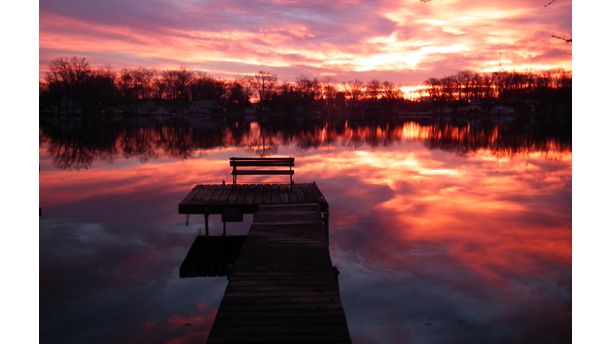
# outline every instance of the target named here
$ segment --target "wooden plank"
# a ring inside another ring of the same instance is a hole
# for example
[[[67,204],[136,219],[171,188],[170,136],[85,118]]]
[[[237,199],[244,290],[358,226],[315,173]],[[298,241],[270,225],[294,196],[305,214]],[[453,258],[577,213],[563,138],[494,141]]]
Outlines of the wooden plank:
[[[262,204],[263,196],[263,184],[257,184],[254,190],[254,199],[253,203],[259,205],[257,204]]]
[[[231,157],[229,162],[234,161],[294,161],[294,157]]]
[[[296,171],[292,170],[237,170],[232,172],[233,174],[238,175],[294,175]]]
[[[200,190],[203,190],[199,186],[195,186],[183,199],[179,204],[187,204],[191,202],[191,201]]]
[[[294,163],[293,163],[289,161],[238,161],[234,162],[230,162],[230,166],[234,166],[238,167],[243,166],[252,166],[254,167],[261,166],[287,167],[294,166]]]
[[[307,185],[304,189],[304,191],[306,199],[305,203],[317,203],[320,201],[319,200],[317,196],[313,190],[313,186],[315,186],[316,187],[314,183],[312,184],[307,184]]]
[[[217,201],[218,196],[223,192],[222,186],[218,185],[215,185],[211,193],[207,196],[206,200],[203,200],[203,203],[206,204],[215,204]]]
[[[236,205],[241,205],[246,203],[246,199],[249,191],[249,184],[244,184],[246,185],[240,185],[240,188],[241,190],[239,194],[234,203]]]
[[[264,185],[264,190],[263,195],[262,204],[270,204],[271,202],[271,189],[270,185]]]
[[[281,196],[280,185],[275,185],[271,187],[271,204],[280,204],[281,202]]]
[[[302,205],[261,205],[254,215],[254,221],[240,253],[228,278],[229,282],[208,339],[208,343],[303,343],[310,342],[333,343],[350,343],[350,337],[339,294],[336,270],[332,267],[320,213],[320,207],[316,204]],[[272,201],[283,201],[283,186],[268,186],[255,188],[264,191],[256,194],[265,199],[270,194]]]
[[[280,188],[280,203],[283,204],[288,204],[289,202],[289,197],[288,193],[290,186],[291,185],[281,185]]]
[[[206,204],[212,195],[215,190],[215,187],[213,186],[210,186],[202,188],[202,192],[199,195],[197,201],[199,203]]]
[[[254,198],[256,186],[255,184],[248,184],[247,187],[247,191],[245,194],[244,204],[254,204]]]
[[[288,191],[289,203],[292,204],[298,203],[298,199],[297,197],[296,190],[298,186],[296,185],[295,184],[293,189],[290,188]]]
[[[304,186],[302,185],[296,185],[296,192],[297,202],[295,203],[306,203],[305,193],[304,192]]]
[[[222,205],[228,204],[227,199],[231,190],[233,186],[229,185],[224,185],[226,186],[222,186],[222,191],[219,195],[217,199],[216,198],[215,203]]]
[[[230,188],[230,192],[227,198],[227,203],[228,205],[232,205],[236,204],[237,199],[242,191],[243,189],[243,185],[237,185],[235,186],[231,186]]]

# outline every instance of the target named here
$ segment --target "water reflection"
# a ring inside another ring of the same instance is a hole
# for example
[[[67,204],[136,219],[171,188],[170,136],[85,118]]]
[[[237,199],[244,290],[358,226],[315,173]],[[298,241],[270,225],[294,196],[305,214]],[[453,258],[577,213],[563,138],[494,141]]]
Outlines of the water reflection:
[[[246,236],[214,236],[198,235],[195,239],[184,260],[181,264],[179,271],[180,278],[197,277],[228,276],[239,255],[241,248]]]
[[[485,148],[490,149],[500,156],[507,156],[526,152],[567,150],[571,149],[571,126],[562,122],[550,123],[543,121],[524,120],[509,124],[495,124],[491,120],[469,121],[458,123],[447,123],[439,122],[424,124],[408,121],[350,123],[344,119],[334,122],[267,122],[263,123],[240,121],[230,123],[209,121],[205,122],[181,120],[157,120],[149,118],[115,121],[72,120],[53,118],[41,120],[40,143],[45,144],[57,167],[64,169],[86,169],[96,161],[111,163],[118,158],[137,158],[143,162],[161,157],[182,159],[200,155],[217,148],[240,148],[255,155],[263,156],[277,153],[279,145],[292,144],[304,150],[340,145],[355,148],[366,146],[375,147],[392,145],[401,142],[416,141],[423,142],[428,147],[466,154]]]
[[[40,230],[41,336],[45,342],[202,342],[206,337],[225,287],[225,278],[179,279],[179,267],[201,224],[194,220],[186,230],[175,206],[195,183],[217,183],[229,177],[228,157],[235,155],[257,155],[268,152],[296,156],[296,182],[316,181],[331,205],[330,243],[333,263],[340,267],[341,296],[354,343],[382,342],[411,342],[418,343],[523,342],[556,343],[569,342],[571,321],[571,136],[565,125],[526,122],[501,125],[490,123],[332,123],[291,125],[275,123],[237,123],[194,126],[187,123],[126,122],[115,125],[44,119],[41,123],[41,153],[40,200],[43,211]],[[234,235],[245,234],[249,226],[236,224],[230,229]],[[211,221],[213,231],[221,232],[219,221]],[[261,176],[251,180],[274,181],[274,177]]]

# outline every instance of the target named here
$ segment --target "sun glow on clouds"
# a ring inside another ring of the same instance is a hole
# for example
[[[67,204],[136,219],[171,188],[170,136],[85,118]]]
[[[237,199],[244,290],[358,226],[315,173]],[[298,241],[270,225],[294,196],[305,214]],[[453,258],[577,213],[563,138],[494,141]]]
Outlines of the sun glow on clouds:
[[[41,71],[46,70],[48,62],[57,56],[76,55],[87,57],[93,64],[110,64],[117,68],[142,66],[173,69],[180,65],[210,72],[220,77],[235,77],[262,69],[277,73],[283,79],[291,80],[301,74],[334,76],[340,81],[355,78],[366,80],[373,78],[389,80],[401,84],[419,84],[428,77],[438,77],[466,68],[489,71],[499,68],[499,52],[503,53],[503,68],[507,70],[564,68],[571,69],[571,45],[551,38],[551,34],[571,36],[571,0],[562,0],[544,9],[531,1],[449,1],[422,3],[418,1],[340,1],[331,3],[273,2],[269,3],[229,1],[203,4],[195,1],[180,2],[161,0],[154,3],[137,0],[125,5],[115,0],[74,2],[66,0],[42,0],[40,4],[40,54]]]

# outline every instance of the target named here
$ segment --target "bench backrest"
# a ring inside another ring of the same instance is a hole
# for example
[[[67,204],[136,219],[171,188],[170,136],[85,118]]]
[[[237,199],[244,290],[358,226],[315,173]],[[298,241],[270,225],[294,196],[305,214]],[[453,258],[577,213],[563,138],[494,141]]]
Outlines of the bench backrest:
[[[293,178],[294,170],[292,169],[295,163],[294,158],[292,157],[266,158],[253,158],[231,157],[230,160],[230,165],[232,168],[233,184],[236,185],[238,175],[289,175],[291,187],[293,188]],[[282,169],[238,169],[238,167],[288,167],[288,169],[280,170]]]
[[[244,167],[294,167],[294,157],[280,158],[252,158],[234,157],[230,157],[230,166],[235,167],[243,166]]]

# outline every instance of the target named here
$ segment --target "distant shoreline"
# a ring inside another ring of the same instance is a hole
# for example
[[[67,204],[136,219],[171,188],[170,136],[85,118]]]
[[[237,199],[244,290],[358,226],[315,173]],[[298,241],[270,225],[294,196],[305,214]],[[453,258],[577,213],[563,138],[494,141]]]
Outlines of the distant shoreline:
[[[472,111],[463,109],[451,109],[443,112],[438,110],[401,110],[393,109],[387,110],[383,109],[354,111],[336,111],[332,112],[318,111],[265,111],[260,112],[229,110],[199,112],[165,111],[150,112],[134,111],[117,111],[117,110],[94,113],[39,111],[40,117],[70,117],[95,119],[116,118],[120,119],[141,118],[171,118],[194,119],[219,119],[223,118],[234,119],[240,118],[249,120],[253,120],[285,117],[290,118],[298,117],[304,119],[356,119],[360,118],[377,119],[397,119],[401,120],[442,119],[489,118],[520,118],[543,117],[572,117],[571,109],[565,109],[561,111],[518,111],[508,107],[504,110],[486,109]]]

